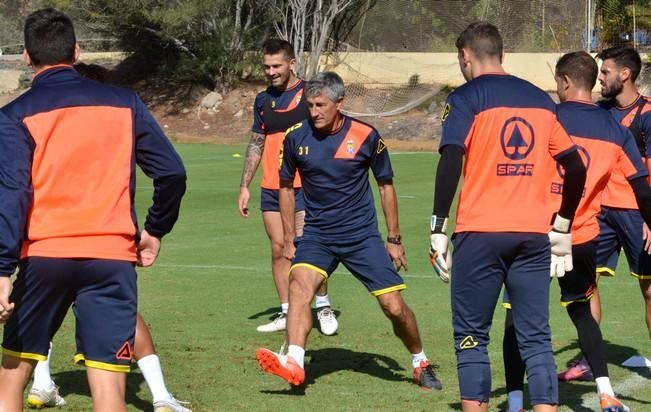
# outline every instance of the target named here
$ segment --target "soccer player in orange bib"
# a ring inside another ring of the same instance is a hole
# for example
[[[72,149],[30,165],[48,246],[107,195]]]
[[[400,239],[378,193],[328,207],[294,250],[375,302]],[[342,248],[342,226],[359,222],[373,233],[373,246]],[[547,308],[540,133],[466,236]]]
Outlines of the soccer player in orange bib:
[[[68,17],[53,8],[30,13],[25,22],[25,60],[36,71],[31,89],[0,110],[0,279],[0,321],[5,322],[0,373],[0,410],[14,412],[23,410],[23,392],[37,361],[46,359],[51,341],[71,305],[76,319],[77,361],[85,364],[94,410],[112,412],[125,411],[126,374],[130,369],[133,354],[137,301],[135,265],[151,266],[158,256],[162,237],[171,231],[177,219],[187,180],[182,161],[146,107],[134,92],[82,78],[72,66],[79,56],[73,25]],[[138,228],[134,207],[136,164],[154,181],[153,205],[149,208],[142,232]],[[12,286],[10,278],[17,266],[20,270]]]
[[[598,217],[600,229],[597,248],[596,262],[597,266],[597,283],[601,276],[614,276],[622,248],[626,258],[631,276],[637,279],[644,300],[646,325],[651,338],[651,254],[651,233],[644,223],[633,191],[627,182],[625,173],[617,168],[613,172],[603,194],[601,212]],[[620,124],[630,130],[635,140],[638,151],[649,169],[649,159],[651,155],[651,144],[648,139],[651,134],[651,104],[646,97],[641,95],[635,83],[641,71],[642,61],[637,51],[629,47],[616,46],[602,51],[597,57],[602,62],[598,79],[601,85],[601,93],[607,100],[599,102]],[[585,357],[571,364],[569,369],[559,374],[559,379],[566,381],[577,380],[593,380],[594,376]],[[597,286],[590,302],[593,317],[599,322],[601,321],[601,301]]]
[[[648,172],[643,162],[631,133],[617,122],[607,111],[592,103],[591,92],[596,83],[598,68],[594,59],[587,53],[580,51],[566,54],[560,58],[556,66],[555,76],[558,94],[562,103],[557,108],[557,117],[579,149],[587,170],[585,190],[572,226],[573,239],[573,269],[558,281],[561,291],[561,305],[565,307],[577,330],[580,347],[595,378],[602,412],[622,412],[629,410],[615,396],[608,374],[605,347],[599,325],[590,312],[590,301],[594,293],[596,278],[596,256],[599,225],[597,218],[601,209],[602,195],[614,170],[619,171],[626,179],[634,194],[645,221],[651,222],[651,190],[647,182]],[[511,311],[508,311],[505,332],[504,361],[510,412],[522,410],[522,389],[524,374],[511,318]],[[563,171],[560,165],[555,172],[550,188],[552,196],[552,210],[557,208],[563,188],[562,181]]]
[[[545,92],[525,81],[504,72],[502,65],[502,38],[497,28],[486,21],[470,24],[456,40],[460,68],[467,82],[449,95],[442,119],[443,125],[431,223],[430,251],[435,270],[446,281],[452,268],[452,316],[462,410],[467,411],[487,411],[491,387],[491,372],[487,349],[493,314],[502,286],[506,287],[512,300],[514,321],[520,351],[525,362],[529,378],[530,400],[536,412],[557,410],[558,391],[549,324],[549,275],[560,276],[572,268],[570,227],[585,183],[585,168],[574,144],[557,120],[555,104]],[[563,199],[559,211],[552,217],[544,200],[548,195],[554,163],[552,157],[565,167]],[[458,204],[451,268],[448,259],[447,219],[466,155],[463,185]]]
[[[247,149],[242,175],[238,200],[239,213],[245,218],[249,216],[248,202],[250,197],[249,186],[261,161],[263,172],[261,187],[261,209],[265,229],[271,244],[272,274],[281,306],[281,312],[274,316],[270,322],[257,327],[258,332],[269,332],[284,331],[286,327],[286,318],[289,304],[288,293],[290,261],[282,255],[284,234],[280,214],[278,195],[279,187],[278,163],[283,139],[287,129],[307,118],[309,114],[304,93],[304,81],[296,76],[295,71],[296,62],[293,47],[289,42],[278,39],[268,39],[263,46],[263,67],[271,86],[256,96],[254,107],[254,121],[252,129],[253,134]],[[334,312],[331,307],[325,283],[316,294],[317,315],[322,333],[332,335],[337,331],[338,325]],[[297,231],[300,235],[303,226],[305,213],[300,177],[297,175],[293,183],[296,190],[296,197],[295,217]]]

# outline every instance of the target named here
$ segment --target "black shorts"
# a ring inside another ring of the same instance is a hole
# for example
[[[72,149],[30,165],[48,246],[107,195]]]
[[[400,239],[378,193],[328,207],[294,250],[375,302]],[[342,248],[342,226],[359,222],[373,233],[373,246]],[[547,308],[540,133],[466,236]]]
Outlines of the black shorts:
[[[21,262],[16,280],[14,284],[11,299],[16,305],[14,313],[4,327],[3,354],[22,359],[46,360],[51,340],[59,328],[70,306],[74,303],[73,310],[76,319],[77,363],[84,363],[87,367],[128,373],[133,355],[137,306],[136,273],[133,262],[101,259],[78,259],[30,257]]]
[[[581,244],[573,245],[572,252],[573,269],[562,277],[558,279],[561,290],[561,305],[565,307],[574,302],[584,302],[589,300],[593,295],[596,283],[596,263],[597,239]]]

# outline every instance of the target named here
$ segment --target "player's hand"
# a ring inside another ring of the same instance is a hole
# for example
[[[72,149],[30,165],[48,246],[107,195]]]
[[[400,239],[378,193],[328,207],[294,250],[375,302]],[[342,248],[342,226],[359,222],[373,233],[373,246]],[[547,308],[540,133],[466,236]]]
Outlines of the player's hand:
[[[548,234],[551,246],[551,254],[550,277],[555,277],[560,278],[573,269],[572,254],[572,237],[570,231],[571,225],[571,221],[560,216],[556,215],[554,219],[553,228]]]
[[[392,260],[395,266],[397,271],[399,271],[403,268],[408,272],[408,268],[406,254],[404,248],[402,244],[387,243],[386,249]]]
[[[240,187],[240,192],[238,198],[238,207],[240,215],[245,218],[249,216],[248,202],[250,197],[250,193],[248,188],[244,187]]]
[[[14,302],[10,303],[9,300],[12,288],[12,283],[10,277],[6,276],[2,276],[0,279],[0,324],[5,324],[6,322],[11,316],[13,312],[15,306]]]
[[[447,225],[447,218],[443,218],[433,215],[431,221],[430,252],[429,250],[430,261],[436,273],[443,282],[449,282],[450,278],[450,272],[452,264],[451,256],[448,252],[449,239],[446,233]]]
[[[141,233],[140,240],[137,246],[137,265],[143,267],[148,267],[153,265],[158,256],[161,245],[161,239],[149,234],[145,229]]]
[[[291,261],[294,257],[296,248],[293,239],[291,240],[285,240],[283,250],[283,257]]]
[[[646,254],[651,254],[651,231],[645,222],[643,225],[643,230],[644,250],[648,253]]]

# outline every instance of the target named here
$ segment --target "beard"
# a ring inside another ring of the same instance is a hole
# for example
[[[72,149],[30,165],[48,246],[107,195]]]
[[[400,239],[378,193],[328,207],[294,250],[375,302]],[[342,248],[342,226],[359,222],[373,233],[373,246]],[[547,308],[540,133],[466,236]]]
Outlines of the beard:
[[[616,81],[608,87],[602,86],[602,90],[601,93],[604,98],[614,98],[622,92],[623,88],[623,84],[621,81],[617,80]]]

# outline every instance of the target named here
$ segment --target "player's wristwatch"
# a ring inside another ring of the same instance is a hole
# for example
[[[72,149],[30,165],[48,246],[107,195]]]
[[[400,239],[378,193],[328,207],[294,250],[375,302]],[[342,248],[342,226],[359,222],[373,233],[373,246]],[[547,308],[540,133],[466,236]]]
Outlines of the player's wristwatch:
[[[392,244],[401,245],[402,243],[402,239],[401,235],[397,235],[395,236],[388,236],[387,238],[387,242]]]

